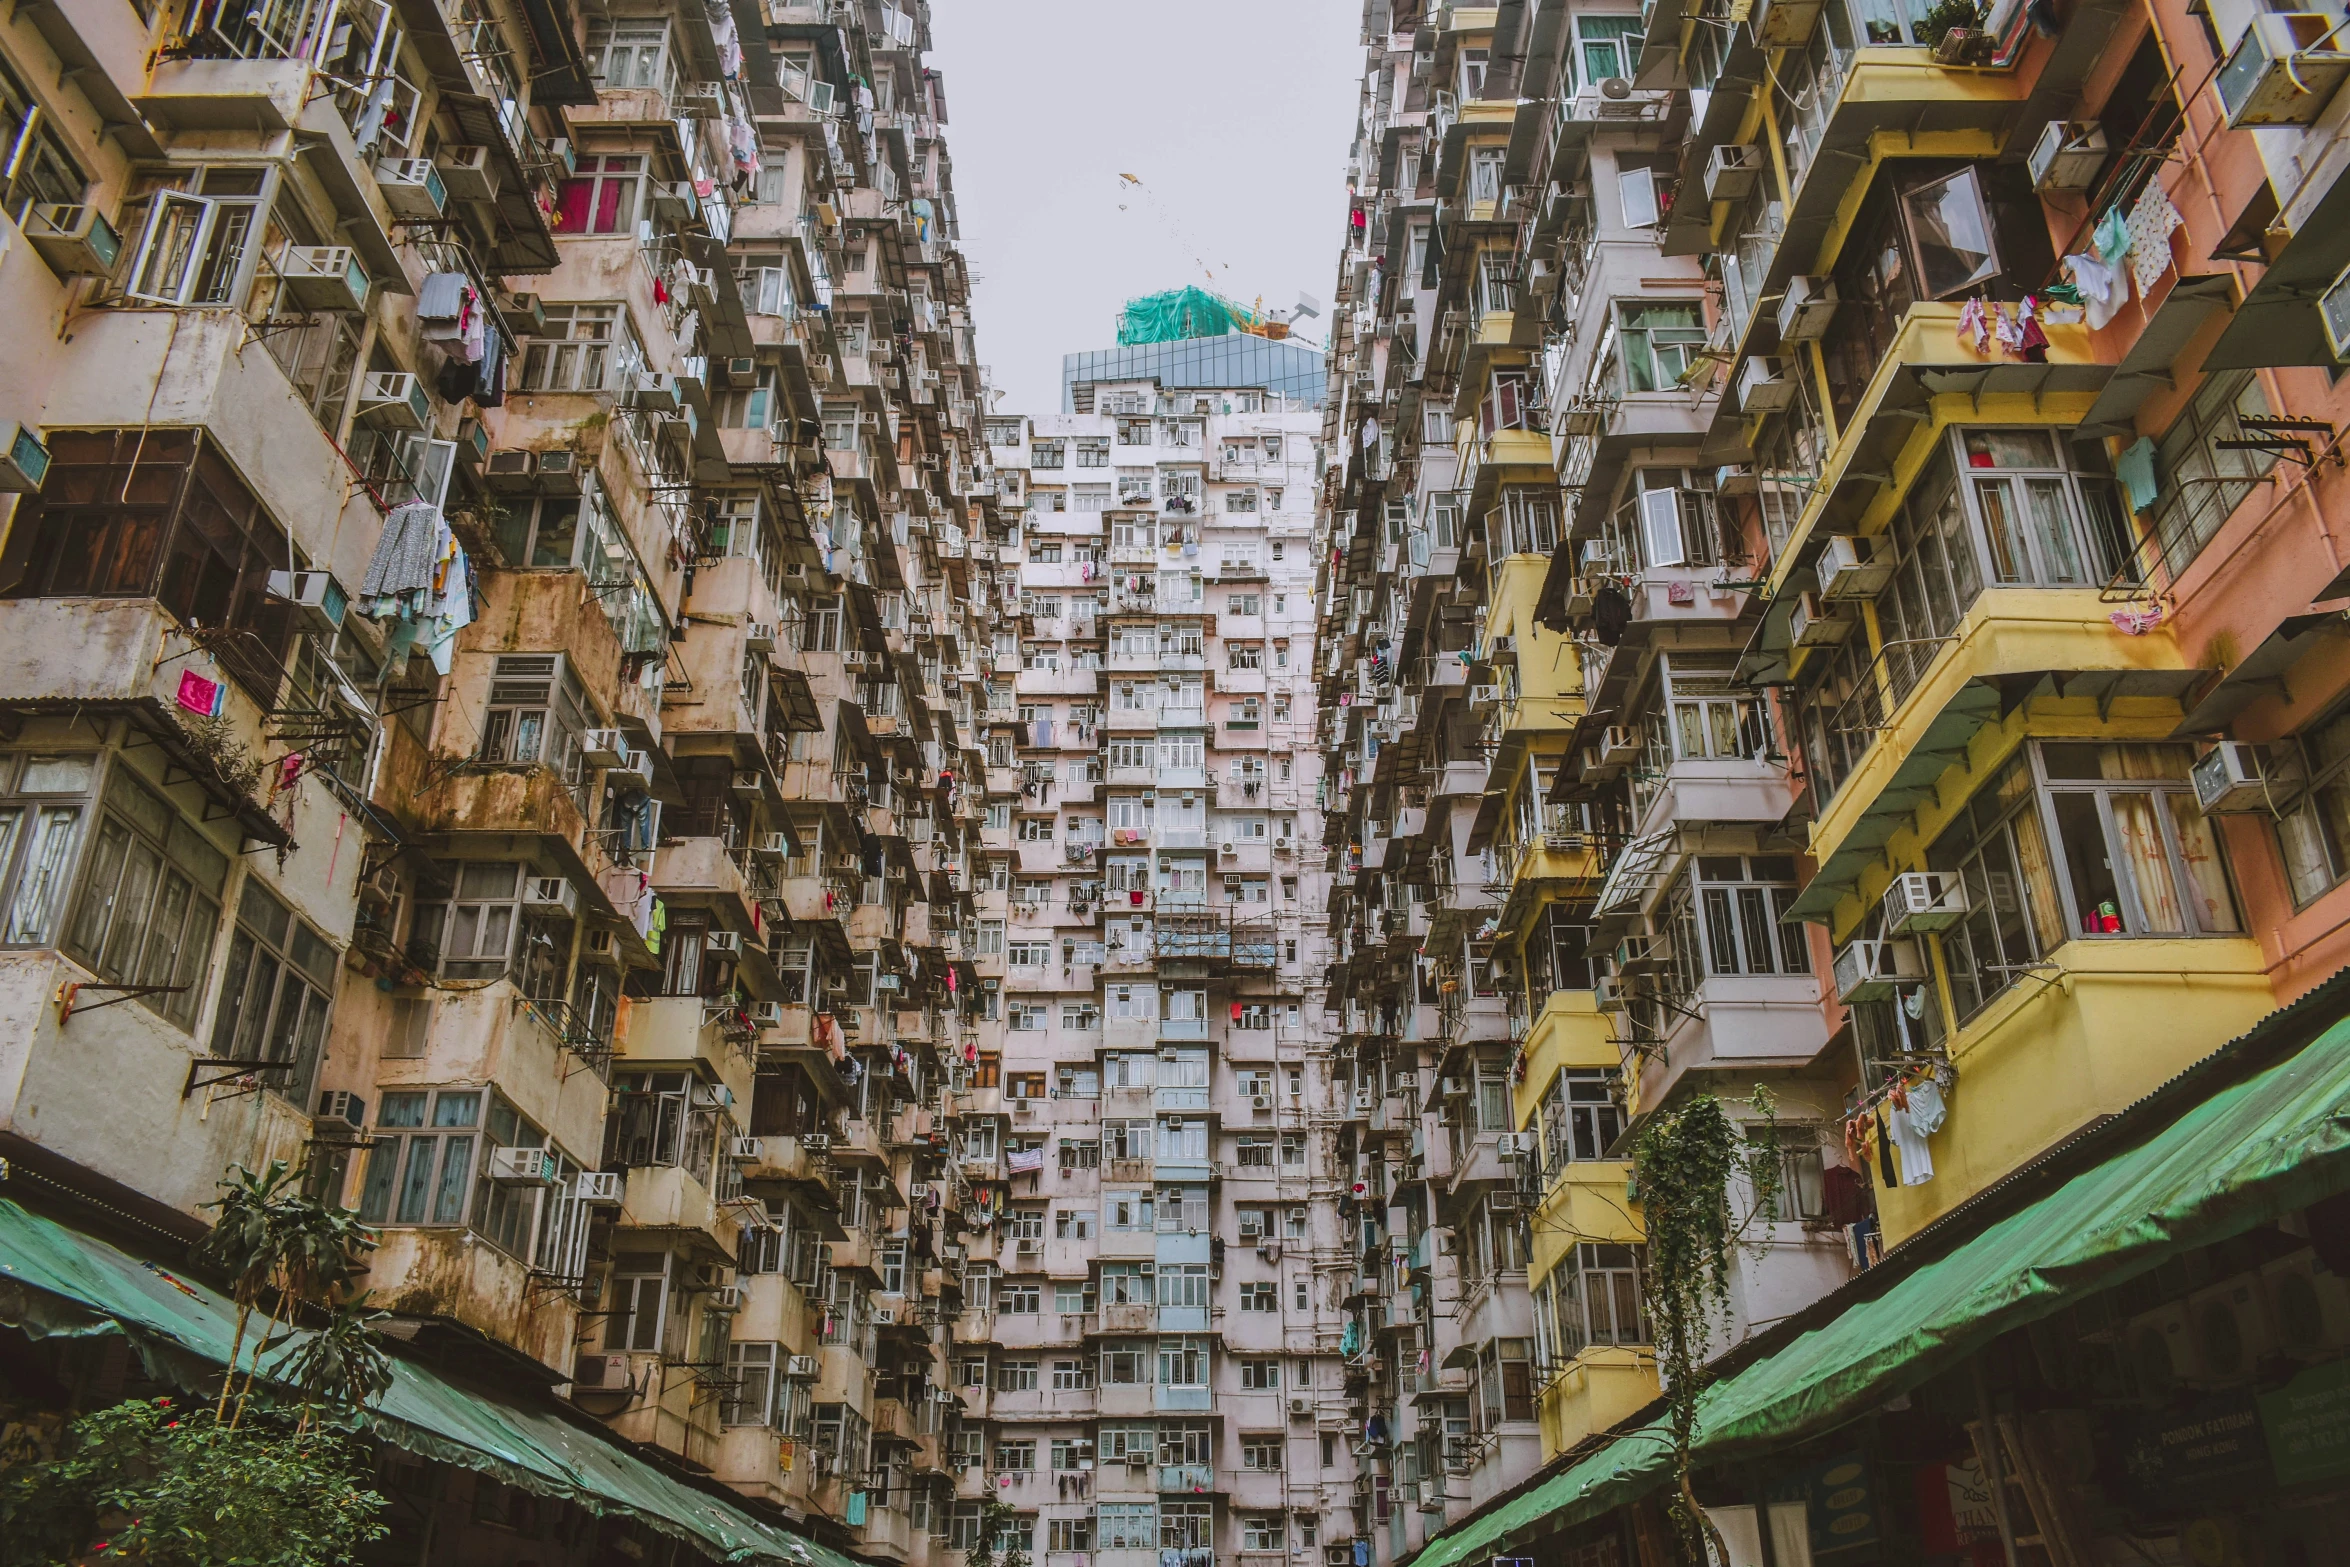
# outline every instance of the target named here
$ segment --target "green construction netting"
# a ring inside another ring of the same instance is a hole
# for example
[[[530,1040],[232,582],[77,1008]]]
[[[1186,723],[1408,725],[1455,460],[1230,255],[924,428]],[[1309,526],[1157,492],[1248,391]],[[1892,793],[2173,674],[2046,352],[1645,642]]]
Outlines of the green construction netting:
[[[413,1362],[395,1358],[395,1384],[366,1415],[373,1434],[421,1456],[492,1474],[509,1484],[600,1513],[624,1513],[724,1561],[771,1561],[808,1567],[856,1567],[851,1558],[789,1533],[666,1474],[552,1410],[530,1408],[486,1390],[465,1386]],[[0,1200],[0,1279],[41,1293],[0,1289],[0,1315],[34,1334],[125,1331],[162,1374],[227,1363],[235,1326],[234,1303],[207,1285],[134,1258],[109,1244]]]
[[[2106,1160],[1826,1323],[1703,1391],[1693,1449],[1699,1464],[1730,1461],[1831,1430],[1915,1387],[2010,1330],[2050,1316],[2075,1300],[2141,1275],[2177,1253],[2225,1239],[2350,1186],[2350,1022],[2345,1020],[2290,1058],[2205,1099],[2147,1140]],[[1623,1504],[1667,1480],[1670,1442],[1660,1424],[1618,1434],[1607,1445],[1490,1512],[1432,1540],[1411,1567],[1443,1567],[1493,1550],[1530,1528],[1559,1529]]]
[[[1221,336],[1242,331],[1244,324],[1259,324],[1256,316],[1247,309],[1194,286],[1128,300],[1121,313],[1116,342],[1122,346]]]

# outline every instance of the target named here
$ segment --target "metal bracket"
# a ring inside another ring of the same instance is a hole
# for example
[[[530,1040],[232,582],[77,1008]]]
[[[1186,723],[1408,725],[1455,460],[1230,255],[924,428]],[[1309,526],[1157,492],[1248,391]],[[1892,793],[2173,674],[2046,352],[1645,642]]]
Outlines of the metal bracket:
[[[183,1090],[183,1100],[190,1097],[198,1088],[209,1088],[247,1076],[258,1076],[265,1072],[290,1070],[294,1063],[202,1056],[192,1058]],[[207,1068],[220,1069],[216,1075],[199,1079],[199,1075]]]
[[[151,995],[184,993],[191,987],[187,984],[171,985],[124,985],[93,982],[68,981],[61,984],[56,995],[60,1030],[64,1028],[76,1011],[94,1011]],[[85,990],[113,992],[113,999],[84,1006],[78,1005],[78,995]]]

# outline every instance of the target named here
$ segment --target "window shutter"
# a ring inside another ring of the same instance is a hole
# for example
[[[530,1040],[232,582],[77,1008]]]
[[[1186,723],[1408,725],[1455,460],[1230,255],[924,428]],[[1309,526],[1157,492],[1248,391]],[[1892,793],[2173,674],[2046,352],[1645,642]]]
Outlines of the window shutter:
[[[1619,169],[1619,190],[1624,223],[1627,228],[1638,229],[1652,227],[1658,223],[1660,215],[1654,170],[1644,169]]]
[[[1648,567],[1682,565],[1685,561],[1677,492],[1667,489],[1643,491],[1641,497],[1641,514]]]

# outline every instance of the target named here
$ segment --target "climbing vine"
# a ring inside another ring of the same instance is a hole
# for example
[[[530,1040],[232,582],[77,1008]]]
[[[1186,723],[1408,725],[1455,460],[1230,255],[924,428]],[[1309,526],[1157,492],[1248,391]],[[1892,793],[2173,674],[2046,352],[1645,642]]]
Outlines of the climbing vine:
[[[1646,1242],[1645,1293],[1667,1404],[1676,1486],[1669,1507],[1687,1562],[1730,1559],[1720,1537],[1695,1499],[1689,1472],[1697,1397],[1704,1383],[1706,1354],[1716,1317],[1728,1317],[1730,1259],[1749,1225],[1775,1212],[1782,1192],[1775,1105],[1767,1089],[1758,1087],[1748,1104],[1758,1121],[1741,1127],[1712,1095],[1702,1094],[1649,1118],[1634,1142],[1634,1175]],[[1740,1185],[1752,1196],[1753,1204],[1742,1219],[1735,1209]]]

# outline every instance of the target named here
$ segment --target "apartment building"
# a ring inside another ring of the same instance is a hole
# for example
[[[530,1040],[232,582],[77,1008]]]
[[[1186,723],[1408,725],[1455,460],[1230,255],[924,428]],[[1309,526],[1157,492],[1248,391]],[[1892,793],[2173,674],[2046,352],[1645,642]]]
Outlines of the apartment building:
[[[2215,1067],[2122,1114],[2235,1039],[2295,1038],[2340,962],[2338,877],[2322,823],[2340,698],[2341,352],[2336,78],[2302,79],[2329,52],[2275,19],[2123,7],[1374,5],[1333,331],[1319,582],[1335,1004],[1367,1109],[1356,1146],[1440,1231],[1424,1294],[1440,1315],[1389,1329],[1403,1365],[1433,1331],[1474,1441],[1455,1448],[1405,1414],[1383,1463],[1414,1496],[1373,1534],[1391,1558],[1555,1551],[1599,1563],[1666,1548],[1654,1499],[1622,1506],[1655,1390],[1632,1144],[1647,1118],[1706,1091],[1781,1146],[1776,1206],[1748,1212],[1717,1353],[1725,1411],[1807,1353],[1806,1386],[1829,1374],[1836,1335],[1904,1331],[1896,1285],[2031,1201],[2063,1205],[2235,1069]],[[1958,1465],[1998,1498],[1975,1535],[2008,1561],[2085,1559],[2091,1526],[2051,1496],[2046,1411],[2133,1398],[2153,1428],[2196,1398],[2267,1398],[2296,1367],[2161,1332],[2225,1294],[2322,1362],[2335,1351],[2290,1329],[2238,1226],[2141,1289],[2056,1291],[2064,1324],[1965,1363],[1916,1358],[1875,1386],[1922,1411],[1862,1431],[1853,1404],[1740,1425],[1699,1494],[1730,1509],[1735,1561],[1835,1546],[1806,1478],[1848,1455],[1882,1488],[1919,1463]],[[2290,1555],[2295,1477],[2244,1498],[2107,1494],[2145,1539],[2198,1508]],[[2274,1267],[2332,1255],[2323,1223],[2282,1202]],[[2127,1388],[2052,1369],[2108,1341],[2141,1356]],[[1864,1541],[1899,1560],[1961,1547],[1887,1517]],[[1503,1267],[1493,1291],[1444,1284],[1445,1251]],[[1502,1513],[1484,1505],[1535,1475],[1522,1434],[1539,1431],[1541,1490]],[[1956,1417],[2010,1433],[1969,1446],[1927,1426]],[[1527,1227],[1497,1243],[1496,1207]]]
[[[1015,1533],[1049,1566],[1352,1560],[1357,1532],[1349,1483],[1357,1442],[1340,1385],[1351,1261],[1322,1007],[1327,873],[1309,848],[1322,834],[1314,716],[1311,527],[1321,412],[1259,381],[1203,382],[1201,365],[1317,356],[1238,335],[1073,356],[1065,411],[984,420],[1007,532],[1005,600],[984,719],[989,774],[977,964],[986,1027],[961,1128],[960,1165],[981,1188],[953,1353],[965,1416],[955,1459],[970,1514],[989,1496],[1017,1509]]]
[[[504,1454],[437,1432],[433,1461],[387,1461],[391,1561],[505,1550],[534,1528],[539,1559],[754,1554],[922,1562],[948,1550],[956,1406],[947,1359],[971,1184],[957,1159],[951,1064],[976,1055],[979,859],[991,788],[978,728],[997,625],[996,498],[943,123],[923,4],[482,4],[133,7],[75,0],[0,25],[2,190],[0,668],[8,1016],[0,1127],[12,1196],[93,1248],[114,1225],[177,1269],[228,1172],[282,1160],[382,1232],[366,1281],[419,1376],[450,1374],[519,1430],[560,1400],[608,1479],[595,1517],[570,1481],[533,1489]]]

